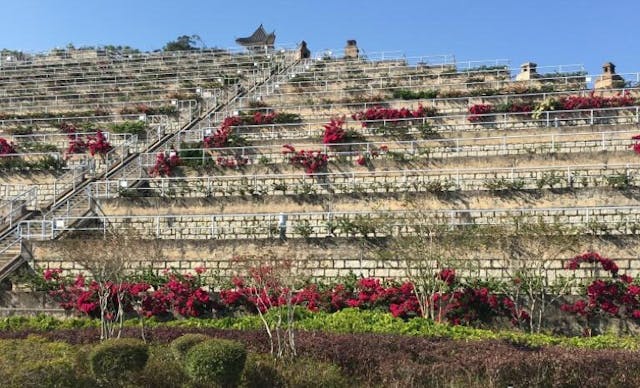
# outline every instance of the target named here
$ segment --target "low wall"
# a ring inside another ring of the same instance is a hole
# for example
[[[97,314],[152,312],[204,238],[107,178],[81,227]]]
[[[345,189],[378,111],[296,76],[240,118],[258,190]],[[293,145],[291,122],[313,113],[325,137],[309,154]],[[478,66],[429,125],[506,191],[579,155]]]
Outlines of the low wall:
[[[209,277],[227,279],[242,273],[247,264],[243,258],[272,256],[291,260],[300,278],[332,279],[353,273],[359,276],[402,279],[407,279],[407,262],[404,257],[382,259],[377,253],[378,249],[364,246],[358,239],[319,239],[309,243],[302,241],[224,241],[139,241],[139,260],[131,261],[128,269],[133,272],[150,269],[158,273],[173,268],[180,272],[195,272],[196,267],[207,267]],[[496,280],[511,280],[518,264],[504,259],[499,253],[474,251],[472,255],[459,261],[457,267],[458,276]],[[34,264],[39,268],[61,268],[72,273],[87,272],[81,265],[64,259],[55,251],[63,244],[72,243],[68,240],[33,243]],[[640,258],[634,249],[635,243],[623,248],[615,244],[595,241],[590,248],[601,252],[616,261],[621,272],[635,276],[640,273]],[[582,269],[571,271],[564,269],[567,260],[581,252],[577,251],[545,262],[547,279],[552,282],[561,277],[566,278],[574,275],[581,280],[591,279],[595,275],[606,277],[607,273],[592,265],[584,265]],[[160,257],[150,257],[148,252],[159,252]],[[531,266],[531,262],[519,264]]]

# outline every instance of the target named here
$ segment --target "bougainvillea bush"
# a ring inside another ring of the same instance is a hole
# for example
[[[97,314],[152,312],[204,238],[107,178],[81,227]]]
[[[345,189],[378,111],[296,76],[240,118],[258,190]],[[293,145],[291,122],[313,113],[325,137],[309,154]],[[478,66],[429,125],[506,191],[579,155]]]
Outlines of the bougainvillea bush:
[[[284,150],[281,152],[288,157],[289,163],[293,166],[304,168],[305,172],[310,175],[326,171],[329,158],[327,154],[319,150],[303,150],[297,151],[292,145],[287,144],[283,145]]]
[[[610,276],[604,279],[596,279],[586,287],[586,298],[580,299],[571,304],[562,305],[563,310],[588,318],[593,318],[599,316],[617,317],[631,320],[640,323],[640,285],[634,284],[633,277],[620,273],[618,265],[612,260],[594,252],[589,252],[577,256],[567,262],[566,269],[576,270],[590,264],[598,266]]]
[[[396,120],[400,121],[404,119],[430,117],[435,116],[436,112],[435,108],[425,108],[420,104],[416,110],[411,110],[404,107],[400,109],[387,108],[378,106],[369,108],[366,110],[357,112],[351,115],[353,120],[357,120],[362,122],[362,127],[366,127],[373,124],[377,124],[382,121],[389,120],[391,121]]]
[[[332,118],[329,123],[324,125],[323,144],[329,144],[342,143],[346,141],[347,137],[347,132],[343,128],[345,122],[344,118]]]
[[[151,177],[166,177],[171,176],[174,169],[176,167],[181,163],[180,159],[176,152],[172,150],[169,154],[162,152],[157,153],[155,163],[154,165],[148,172]]]
[[[490,116],[483,116],[493,112],[494,110],[492,105],[488,104],[474,104],[468,109],[469,115],[467,118],[468,121],[473,123],[482,121],[487,119]]]
[[[198,268],[195,275],[168,272],[152,285],[144,281],[131,281],[107,284],[110,294],[109,302],[111,308],[122,302],[125,313],[136,311],[141,315],[163,317],[171,316],[196,317],[233,314],[237,312],[265,312],[271,308],[282,307],[290,304],[304,307],[311,311],[335,312],[347,308],[390,312],[394,317],[406,319],[423,315],[411,282],[384,281],[374,278],[365,278],[352,282],[337,283],[329,286],[309,283],[293,291],[277,281],[261,282],[261,287],[252,286],[258,281],[270,278],[270,267],[253,267],[249,272],[249,278],[233,277],[232,287],[213,291],[205,289],[201,276],[206,269]],[[513,302],[509,298],[495,294],[484,287],[473,287],[456,281],[454,270],[445,269],[437,275],[446,279],[450,286],[445,292],[438,292],[431,296],[432,302],[438,305],[442,313],[437,320],[457,324],[474,324],[480,322],[488,322],[497,317],[504,317],[514,321],[528,319],[525,311],[516,311]],[[46,269],[43,276],[49,293],[65,310],[71,310],[90,317],[100,317],[100,306],[98,300],[99,284],[94,281],[88,281],[82,274],[75,277],[64,277],[61,269]],[[118,299],[118,293],[125,296]]]
[[[0,156],[15,154],[17,153],[17,152],[13,143],[8,141],[4,138],[0,138]]]

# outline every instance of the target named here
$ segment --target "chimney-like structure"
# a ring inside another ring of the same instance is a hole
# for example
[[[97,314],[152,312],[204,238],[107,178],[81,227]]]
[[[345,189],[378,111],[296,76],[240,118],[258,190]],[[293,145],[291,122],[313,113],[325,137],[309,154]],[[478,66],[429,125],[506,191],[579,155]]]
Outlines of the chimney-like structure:
[[[605,89],[620,88],[624,87],[625,83],[624,79],[619,75],[615,73],[615,65],[610,62],[606,62],[602,67],[604,72],[599,76],[597,78],[594,85],[595,89]]]
[[[516,81],[525,81],[535,79],[541,77],[537,72],[537,64],[532,62],[526,62],[520,66],[520,73],[516,77]]]
[[[359,49],[358,49],[356,40],[348,40],[344,51],[345,55],[345,59],[355,59],[359,58]]]
[[[296,55],[298,60],[304,59],[308,59],[311,57],[311,53],[307,46],[307,42],[303,40],[300,44],[297,50]]]

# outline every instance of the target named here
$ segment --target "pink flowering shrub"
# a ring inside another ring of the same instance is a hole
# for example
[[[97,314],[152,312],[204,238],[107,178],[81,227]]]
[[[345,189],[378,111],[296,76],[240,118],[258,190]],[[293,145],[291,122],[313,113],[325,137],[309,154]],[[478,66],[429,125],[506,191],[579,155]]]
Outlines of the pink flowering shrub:
[[[416,110],[411,110],[406,108],[396,109],[380,107],[381,106],[372,107],[364,111],[357,112],[351,115],[353,120],[357,120],[362,122],[362,127],[366,127],[371,124],[385,120],[398,120],[414,118],[431,117],[436,114],[436,110],[433,108],[425,108],[420,104]]]
[[[87,135],[87,140],[86,144],[92,157],[97,154],[102,155],[106,155],[109,151],[113,149],[113,148],[107,140],[103,132],[98,130],[95,135]]]
[[[468,109],[469,115],[467,118],[468,121],[473,123],[482,121],[488,118],[486,116],[482,116],[492,113],[494,110],[493,106],[489,104],[474,104]]]
[[[156,177],[171,176],[174,168],[180,164],[180,159],[175,151],[171,151],[168,156],[165,152],[159,152],[156,156],[156,160],[154,165],[148,172],[151,177]]]
[[[631,145],[630,146],[636,154],[640,154],[640,135],[636,135],[631,138],[635,142]]]
[[[234,146],[236,142],[235,138],[232,134],[232,128],[242,124],[242,120],[237,116],[233,116],[225,118],[218,129],[211,135],[204,138],[203,143],[205,148],[220,148]]]
[[[341,143],[345,142],[347,133],[343,128],[345,122],[344,118],[332,118],[329,123],[325,124],[324,127],[323,144]]]
[[[588,109],[607,108],[631,106],[636,105],[636,100],[631,95],[629,90],[611,97],[596,96],[593,90],[587,97],[579,96],[560,97],[560,102],[562,109],[567,110]]]
[[[230,314],[237,312],[263,313],[272,308],[291,305],[304,307],[311,311],[335,312],[347,308],[388,311],[394,316],[405,319],[422,316],[421,306],[417,298],[413,283],[388,281],[375,278],[363,278],[353,282],[338,283],[330,286],[308,283],[294,290],[283,284],[271,266],[260,266],[249,269],[247,277],[233,277],[232,287],[213,292],[204,289],[201,276],[207,269],[197,267],[195,275],[187,274],[182,275],[169,271],[152,284],[143,280],[103,284],[109,290],[108,311],[116,311],[120,302],[126,314],[135,312],[141,316],[169,317],[173,316],[190,317],[209,316],[213,313]],[[448,285],[447,289],[430,296],[431,301],[443,312],[439,319],[454,324],[469,324],[481,321],[486,322],[497,316],[511,318],[514,323],[528,318],[526,311],[516,311],[512,299],[490,292],[486,287],[474,287],[460,283],[452,269],[444,269],[436,276]],[[62,308],[95,318],[100,317],[99,291],[100,283],[86,280],[84,276],[64,277],[60,269],[46,269],[42,275],[49,293]]]
[[[586,289],[586,299],[581,299],[571,304],[562,305],[562,310],[589,318],[600,315],[611,316],[630,319],[640,322],[640,286],[633,283],[633,278],[625,274],[620,275],[618,267],[614,261],[594,252],[589,252],[573,258],[566,264],[566,268],[574,270],[579,268],[584,264],[597,264],[605,271],[609,273],[611,277],[607,279],[595,279]]]
[[[10,142],[3,138],[0,138],[0,156],[4,156],[14,154],[18,153],[16,152],[15,145],[11,142]]]
[[[199,317],[210,313],[214,304],[211,294],[203,289],[200,276],[203,272],[196,269],[196,275],[180,275],[172,272],[168,273],[163,283],[154,288],[145,281],[123,282],[118,283],[106,282],[102,286],[109,290],[107,311],[117,311],[120,302],[125,313],[132,313],[136,308],[144,317],[176,315],[186,317]],[[49,295],[65,310],[74,311],[93,318],[100,317],[99,293],[101,286],[96,280],[87,281],[81,273],[73,278],[62,276],[62,269],[46,269],[43,274],[43,278],[47,287]]]
[[[304,168],[306,173],[310,175],[325,171],[327,167],[329,158],[327,154],[321,151],[303,150],[298,151],[291,145],[286,144],[282,146],[284,147],[283,154],[288,156],[290,165]]]

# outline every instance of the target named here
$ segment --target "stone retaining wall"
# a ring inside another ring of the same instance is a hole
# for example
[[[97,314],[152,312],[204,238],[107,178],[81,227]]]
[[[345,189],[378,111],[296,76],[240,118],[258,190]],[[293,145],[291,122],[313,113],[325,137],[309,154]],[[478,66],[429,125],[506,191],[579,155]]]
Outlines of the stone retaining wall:
[[[130,271],[134,272],[149,268],[160,274],[165,269],[175,268],[178,272],[194,272],[195,268],[205,266],[208,270],[208,276],[227,279],[243,272],[244,265],[242,258],[255,255],[262,258],[267,252],[281,258],[291,259],[301,279],[307,277],[328,279],[345,276],[353,273],[359,276],[403,279],[407,278],[407,264],[404,258],[390,259],[381,259],[374,251],[347,239],[326,239],[310,244],[302,242],[246,241],[161,241],[163,258],[145,257],[151,249],[146,245],[150,242],[141,242],[139,260],[130,263]],[[480,279],[511,280],[516,270],[496,252],[474,252],[474,256],[461,261],[457,271],[461,277],[469,276]],[[35,265],[40,268],[61,268],[73,273],[86,271],[81,265],[63,260],[54,250],[61,242],[34,242]],[[627,273],[635,277],[640,273],[640,259],[632,249],[620,249],[610,244],[602,243],[592,246],[614,259],[620,268],[620,273]],[[572,258],[572,253],[565,256],[545,263],[547,278],[552,282],[560,277],[568,277],[575,274],[578,279],[590,279],[595,275],[606,277],[607,273],[593,266],[585,265],[579,271],[569,271],[564,268],[567,259]]]

